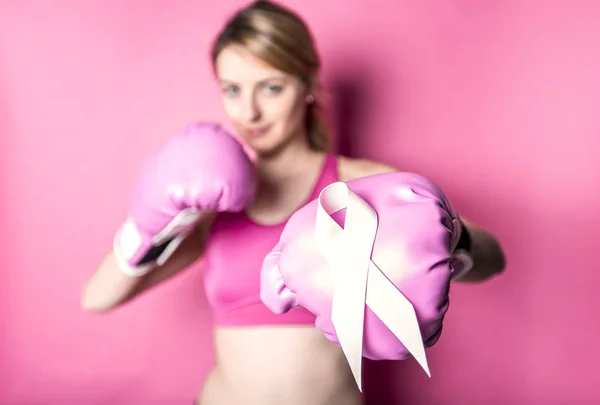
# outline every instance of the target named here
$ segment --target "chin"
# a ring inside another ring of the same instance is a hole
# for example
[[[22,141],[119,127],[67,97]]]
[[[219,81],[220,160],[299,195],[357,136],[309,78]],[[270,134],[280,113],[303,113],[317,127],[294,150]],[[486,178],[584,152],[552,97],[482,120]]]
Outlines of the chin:
[[[271,157],[277,154],[281,149],[281,147],[273,146],[274,147],[269,147],[262,145],[254,146],[253,144],[251,147],[258,157]]]
[[[287,143],[283,140],[279,139],[275,139],[271,137],[266,137],[260,138],[249,139],[245,142],[260,156],[269,156],[275,154],[283,148]]]

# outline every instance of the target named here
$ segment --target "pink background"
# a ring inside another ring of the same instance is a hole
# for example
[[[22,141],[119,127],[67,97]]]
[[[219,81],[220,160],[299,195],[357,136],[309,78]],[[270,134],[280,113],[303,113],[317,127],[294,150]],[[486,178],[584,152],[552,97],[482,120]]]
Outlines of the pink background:
[[[368,364],[367,396],[372,404],[588,404],[600,402],[599,370],[598,263],[600,176],[600,4],[589,1],[412,1],[338,0],[288,1],[309,20],[324,58],[324,83],[332,92],[333,119],[343,138],[343,152],[377,159],[433,177],[445,188],[462,213],[496,233],[507,252],[509,266],[504,276],[484,285],[455,285],[442,341],[429,352],[433,376],[429,381],[413,362]],[[190,404],[213,361],[210,315],[201,292],[201,275],[198,269],[183,274],[108,316],[85,314],[79,308],[80,288],[109,246],[115,228],[123,218],[133,182],[144,156],[181,126],[193,119],[224,118],[206,54],[213,35],[240,1],[190,1],[64,2],[7,1],[0,4],[0,83],[1,255],[0,404]]]

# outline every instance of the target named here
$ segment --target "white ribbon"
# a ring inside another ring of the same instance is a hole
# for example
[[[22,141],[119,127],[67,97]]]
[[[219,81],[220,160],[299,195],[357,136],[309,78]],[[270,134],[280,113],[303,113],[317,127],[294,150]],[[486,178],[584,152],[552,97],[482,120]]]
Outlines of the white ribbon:
[[[401,342],[430,377],[422,336],[414,308],[408,300],[388,279],[371,259],[372,252],[378,225],[377,213],[370,205],[355,193],[344,182],[335,182],[323,189],[319,196],[316,221],[316,237],[318,247],[333,269],[334,285],[332,312],[332,321],[341,347],[347,359],[359,389],[362,393],[362,358],[364,321],[366,304]],[[346,213],[343,229],[332,217],[333,213],[346,208]]]

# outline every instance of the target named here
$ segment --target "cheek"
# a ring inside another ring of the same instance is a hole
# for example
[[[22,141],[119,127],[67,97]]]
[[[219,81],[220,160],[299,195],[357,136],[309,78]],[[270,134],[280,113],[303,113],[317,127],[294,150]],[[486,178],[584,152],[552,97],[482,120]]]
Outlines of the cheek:
[[[271,100],[269,111],[270,119],[276,122],[283,127],[291,129],[295,129],[299,125],[304,124],[305,106],[296,99],[292,99],[290,100]]]
[[[239,108],[237,108],[236,104],[230,100],[226,99],[222,100],[224,111],[228,118],[232,121],[238,121],[239,119]]]

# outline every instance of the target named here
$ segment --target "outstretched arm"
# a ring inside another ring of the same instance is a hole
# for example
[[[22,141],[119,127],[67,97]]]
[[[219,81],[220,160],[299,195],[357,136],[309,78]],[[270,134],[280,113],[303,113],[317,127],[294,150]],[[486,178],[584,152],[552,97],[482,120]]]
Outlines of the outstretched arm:
[[[490,278],[503,272],[506,264],[504,253],[497,239],[488,231],[466,218],[461,216],[461,220],[464,226],[465,234],[457,247],[468,251],[473,261],[473,266],[471,270],[456,280],[456,282],[481,282],[490,279]],[[385,164],[364,159],[359,159],[341,158],[339,170],[343,181],[348,181],[353,179],[377,174],[395,172],[399,170]]]

